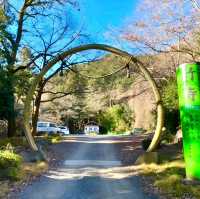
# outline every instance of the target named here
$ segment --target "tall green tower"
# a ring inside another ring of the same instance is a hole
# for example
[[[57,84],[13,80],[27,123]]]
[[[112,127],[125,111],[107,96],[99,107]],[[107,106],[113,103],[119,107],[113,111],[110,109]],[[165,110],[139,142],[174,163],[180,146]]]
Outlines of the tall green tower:
[[[200,63],[189,63],[187,64],[183,64],[178,67],[177,72],[178,93],[179,97],[179,104],[182,130],[183,134],[183,139],[184,155],[186,166],[186,175],[188,179],[196,179],[200,180]]]

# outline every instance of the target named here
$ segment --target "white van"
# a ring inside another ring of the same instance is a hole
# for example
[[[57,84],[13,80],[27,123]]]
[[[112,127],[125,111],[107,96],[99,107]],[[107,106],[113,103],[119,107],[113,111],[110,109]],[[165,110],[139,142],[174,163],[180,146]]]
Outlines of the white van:
[[[39,135],[47,133],[49,135],[56,134],[60,132],[60,128],[58,128],[56,124],[51,122],[38,122],[37,125],[37,132]]]

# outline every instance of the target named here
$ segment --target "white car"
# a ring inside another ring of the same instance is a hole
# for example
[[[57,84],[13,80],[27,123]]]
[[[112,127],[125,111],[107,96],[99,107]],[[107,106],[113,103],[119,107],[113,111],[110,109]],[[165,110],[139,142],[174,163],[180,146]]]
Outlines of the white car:
[[[64,126],[58,126],[59,130],[60,128],[59,133],[61,133],[63,135],[69,135],[70,133],[68,128]]]
[[[56,134],[60,132],[60,128],[57,127],[55,123],[47,122],[38,122],[37,125],[37,133],[41,135],[42,134],[48,133],[47,134],[49,135]]]

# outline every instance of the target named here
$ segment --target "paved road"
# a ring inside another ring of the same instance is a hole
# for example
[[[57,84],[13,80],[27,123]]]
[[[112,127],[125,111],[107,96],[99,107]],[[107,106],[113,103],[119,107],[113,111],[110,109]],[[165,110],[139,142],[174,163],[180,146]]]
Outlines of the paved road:
[[[142,190],[142,186],[139,177],[124,171],[124,167],[120,160],[119,154],[123,147],[117,147],[130,142],[130,137],[120,137],[98,136],[94,137],[78,136],[73,137],[69,137],[61,143],[53,146],[56,153],[62,155],[62,164],[58,168],[52,169],[46,174],[32,184],[28,186],[20,193],[15,197],[22,199],[157,199],[156,196],[145,195],[145,194]]]

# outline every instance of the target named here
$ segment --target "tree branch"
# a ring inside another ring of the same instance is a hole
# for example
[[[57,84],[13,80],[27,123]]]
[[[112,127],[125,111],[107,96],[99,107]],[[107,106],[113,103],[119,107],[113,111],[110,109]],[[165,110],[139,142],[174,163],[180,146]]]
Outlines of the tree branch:
[[[42,93],[50,93],[56,95],[57,94],[61,94],[63,95],[52,97],[51,99],[45,100],[41,100],[41,103],[53,102],[54,100],[62,98],[69,95],[76,94],[91,93],[95,92],[93,91],[88,92],[90,91],[78,91],[64,92],[56,92],[46,91]]]
[[[16,59],[17,51],[19,47],[20,42],[22,37],[23,27],[24,18],[26,11],[26,10],[32,1],[33,0],[27,1],[29,0],[25,0],[23,5],[19,13],[18,25],[17,29],[17,33],[15,43],[12,51],[12,55],[13,63],[14,63]]]

